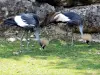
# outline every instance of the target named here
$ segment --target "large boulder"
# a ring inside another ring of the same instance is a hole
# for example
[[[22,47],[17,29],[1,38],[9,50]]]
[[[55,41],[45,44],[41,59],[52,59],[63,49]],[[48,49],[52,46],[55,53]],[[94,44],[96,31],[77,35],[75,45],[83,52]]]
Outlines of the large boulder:
[[[19,14],[19,13],[23,13],[23,12],[33,12],[33,13],[36,13],[39,16],[39,20],[40,20],[40,25],[43,21],[44,20],[47,14],[54,11],[60,11],[60,12],[71,11],[71,12],[75,12],[78,13],[83,19],[84,22],[83,23],[84,24],[84,32],[90,32],[90,33],[92,32],[93,33],[93,32],[100,32],[100,13],[99,12],[100,12],[100,5],[99,4],[89,5],[88,6],[78,6],[78,7],[64,8],[64,7],[60,8],[60,9],[56,9],[60,7],[55,7],[55,5],[53,4],[50,5],[49,1],[52,3],[55,1],[55,3],[58,3],[58,6],[70,6],[73,5],[73,1],[76,1],[76,2],[74,2],[75,3],[77,4],[77,1],[80,1],[78,4],[82,4],[82,1],[84,1],[84,0],[44,0],[44,1],[48,1],[48,2],[45,3],[38,3],[38,2],[36,2],[37,0],[0,0],[0,23],[2,23],[3,20],[6,18],[10,17],[10,16],[13,16]],[[53,36],[57,37],[57,36],[55,36],[56,34],[59,35],[58,37],[60,36],[60,37],[62,37],[62,34],[66,35],[66,31],[64,30],[64,28],[61,27],[63,26],[62,24],[58,24],[57,27],[56,26],[53,26],[52,25],[46,28],[45,28],[46,26],[42,29],[43,32],[48,31],[51,36],[53,34]],[[3,29],[0,29],[0,31],[4,31],[0,33],[0,35],[2,35],[2,33],[5,31]],[[75,30],[76,33],[78,31],[79,32],[78,26]],[[99,2],[99,0],[92,0],[92,3],[93,1],[96,1],[94,2],[95,3],[95,2]],[[11,31],[11,29],[6,32],[8,32]],[[83,2],[84,4],[85,2]],[[5,13],[5,11],[7,12]],[[40,0],[43,1],[43,0]],[[86,0],[89,1],[89,0]],[[38,1],[40,1],[38,0]],[[59,4],[59,3],[61,3]],[[52,32],[52,31],[54,31]],[[71,1],[72,1],[72,2]],[[49,3],[49,4],[48,3]],[[62,28],[62,29],[61,28]],[[14,30],[14,29],[13,29]],[[61,29],[61,30],[60,30]],[[5,34],[4,35],[5,35]]]
[[[47,3],[54,6],[72,6],[73,2],[73,0],[35,0],[41,3]]]
[[[56,6],[60,6],[69,7],[83,5],[87,5],[96,3],[100,3],[100,0],[35,0],[41,3],[49,3],[51,5]]]

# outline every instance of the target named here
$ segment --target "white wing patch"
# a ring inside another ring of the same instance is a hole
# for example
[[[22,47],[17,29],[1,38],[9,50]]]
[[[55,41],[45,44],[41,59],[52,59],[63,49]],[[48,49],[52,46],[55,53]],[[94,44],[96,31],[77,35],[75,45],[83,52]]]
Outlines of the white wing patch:
[[[66,16],[60,13],[61,14],[58,14],[53,18],[57,20],[55,21],[62,21],[63,22],[70,21],[70,19]]]
[[[22,19],[21,16],[15,16],[15,18],[14,19],[17,24],[21,27],[24,27],[29,25],[25,22],[26,21]]]

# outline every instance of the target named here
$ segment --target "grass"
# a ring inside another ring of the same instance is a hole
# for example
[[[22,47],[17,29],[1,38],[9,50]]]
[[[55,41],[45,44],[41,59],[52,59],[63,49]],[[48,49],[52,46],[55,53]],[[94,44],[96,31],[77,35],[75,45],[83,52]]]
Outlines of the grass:
[[[2,39],[0,41],[0,75],[100,75],[100,43],[91,43],[91,45],[84,44],[76,41],[74,46],[71,46],[65,42],[61,40],[60,41],[56,40],[52,40],[50,43],[44,50],[40,48],[40,46],[35,42],[34,41],[35,47],[31,47],[30,50],[23,49],[21,53],[15,54],[14,53],[14,52],[18,52],[20,51],[19,46],[20,42],[19,41],[13,42],[8,42]]]

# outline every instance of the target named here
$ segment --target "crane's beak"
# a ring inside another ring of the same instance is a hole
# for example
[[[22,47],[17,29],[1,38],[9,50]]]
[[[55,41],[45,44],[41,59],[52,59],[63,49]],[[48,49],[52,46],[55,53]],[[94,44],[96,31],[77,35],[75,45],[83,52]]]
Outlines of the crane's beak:
[[[40,43],[40,45],[43,49],[47,46],[42,43]]]
[[[44,49],[46,46],[47,45],[43,45],[42,48]]]
[[[89,44],[89,40],[86,40],[86,43]]]

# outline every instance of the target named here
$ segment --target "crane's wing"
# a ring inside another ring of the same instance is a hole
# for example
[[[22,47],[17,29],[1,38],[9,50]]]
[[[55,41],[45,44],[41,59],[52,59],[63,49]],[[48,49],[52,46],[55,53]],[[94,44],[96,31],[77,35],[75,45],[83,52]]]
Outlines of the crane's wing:
[[[25,14],[21,14],[21,17],[23,21],[29,25],[31,25],[35,26],[39,25],[39,21],[37,15],[36,15],[32,13],[29,13]]]

